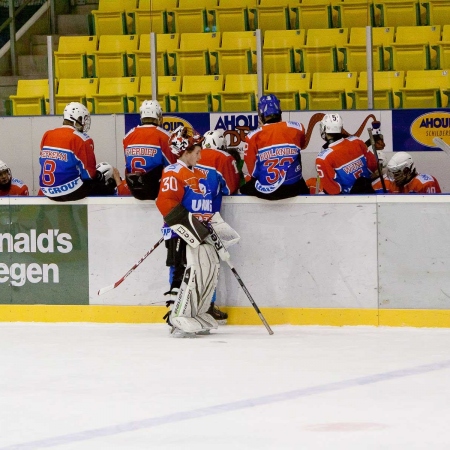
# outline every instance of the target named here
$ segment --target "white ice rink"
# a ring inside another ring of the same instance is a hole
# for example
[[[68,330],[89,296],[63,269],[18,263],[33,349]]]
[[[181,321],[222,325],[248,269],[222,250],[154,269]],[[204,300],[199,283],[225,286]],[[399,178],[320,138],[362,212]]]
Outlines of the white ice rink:
[[[174,339],[169,337],[167,325],[49,324],[1,323],[0,328],[0,450],[49,448],[86,450],[185,449],[201,450],[276,449],[335,449],[356,450],[385,449],[450,449],[450,329],[433,329],[354,327],[314,327],[274,326],[274,336],[269,336],[264,326],[223,326],[214,335],[193,339]]]

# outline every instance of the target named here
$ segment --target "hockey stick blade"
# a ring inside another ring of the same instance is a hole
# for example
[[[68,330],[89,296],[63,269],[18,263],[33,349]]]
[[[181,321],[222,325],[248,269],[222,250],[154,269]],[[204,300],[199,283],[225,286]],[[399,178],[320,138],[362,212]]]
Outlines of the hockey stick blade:
[[[450,145],[448,144],[442,139],[438,137],[434,137],[436,138],[433,138],[433,143],[442,150],[449,156],[450,156]]]
[[[143,261],[163,242],[164,238],[162,236],[157,243],[136,263],[133,266],[126,274],[113,284],[110,285],[102,288],[97,292],[99,296],[115,288],[121,284]]]

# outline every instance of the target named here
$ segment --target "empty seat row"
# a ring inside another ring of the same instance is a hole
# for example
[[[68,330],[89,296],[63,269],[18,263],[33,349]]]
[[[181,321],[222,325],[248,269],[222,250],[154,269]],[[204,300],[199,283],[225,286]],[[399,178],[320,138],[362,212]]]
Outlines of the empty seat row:
[[[367,70],[366,41],[366,27],[354,27],[350,29],[268,30],[264,33],[262,52],[265,72],[330,72],[334,71],[357,72]],[[162,34],[156,34],[157,50],[157,74],[162,75],[195,75],[245,73],[256,73],[256,36],[254,31],[243,32]],[[136,76],[150,76],[151,65],[150,50],[150,35],[142,35],[62,36],[55,54],[56,78]],[[374,70],[429,70],[450,68],[450,24],[443,27],[437,26],[372,28]]]
[[[386,27],[425,25],[444,25],[450,23],[450,6],[447,0],[430,0],[426,1],[412,0],[328,0],[200,0],[193,4],[192,0],[100,0],[98,9],[92,11],[95,34],[123,34],[172,33],[216,31],[232,31],[284,29],[337,28],[344,28],[368,25]]]
[[[231,74],[226,76],[220,75],[185,76],[158,76],[158,99],[165,112],[212,112],[255,111],[257,100],[257,74]],[[318,73],[273,73],[264,75],[264,89],[266,93],[274,93],[280,98],[282,110],[321,110],[368,109],[367,72],[331,73]],[[142,101],[152,98],[151,87],[151,77],[129,77],[78,79],[60,79],[56,86],[55,103],[56,114],[62,114],[66,104],[72,101],[77,101],[86,105],[91,112],[96,114],[129,113],[137,112]],[[445,107],[449,106],[450,86],[450,72],[441,70],[423,71],[408,71],[374,72],[374,105],[375,109]],[[49,98],[48,80],[19,80],[17,94],[10,96],[10,114],[15,115],[40,115],[49,113]]]

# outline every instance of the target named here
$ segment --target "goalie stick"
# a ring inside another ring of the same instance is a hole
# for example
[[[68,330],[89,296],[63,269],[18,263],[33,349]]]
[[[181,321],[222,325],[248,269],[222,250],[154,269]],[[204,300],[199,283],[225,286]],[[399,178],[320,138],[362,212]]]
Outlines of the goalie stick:
[[[373,129],[371,128],[367,128],[369,135],[370,141],[375,158],[376,158],[378,171],[380,176],[380,180],[382,187],[384,193],[388,193],[386,188],[383,174],[381,165],[379,160],[378,153],[375,146],[375,141],[372,133]]]
[[[435,137],[434,139],[433,137],[433,143],[442,150],[449,156],[450,156],[450,145],[448,144],[440,138],[439,137]]]
[[[227,263],[252,305],[270,335],[273,335],[274,333],[264,317],[256,303],[236,270],[230,260],[230,255],[224,246],[221,240],[211,224],[209,224],[208,229],[215,248],[221,260],[225,261]]]
[[[164,239],[162,236],[157,243],[137,262],[134,265],[126,274],[117,281],[114,283],[108,286],[101,288],[98,292],[99,296],[117,287],[136,269],[163,241]]]

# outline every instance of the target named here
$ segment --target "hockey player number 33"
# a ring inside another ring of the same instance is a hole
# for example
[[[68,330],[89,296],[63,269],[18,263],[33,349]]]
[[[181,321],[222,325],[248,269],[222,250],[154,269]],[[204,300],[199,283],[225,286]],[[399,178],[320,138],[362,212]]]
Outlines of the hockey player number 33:
[[[276,158],[272,159],[269,159],[264,162],[264,165],[268,174],[266,181],[271,184],[276,183],[280,178],[284,178],[286,173],[285,166],[290,167],[294,160],[292,157],[284,157],[280,159]]]

